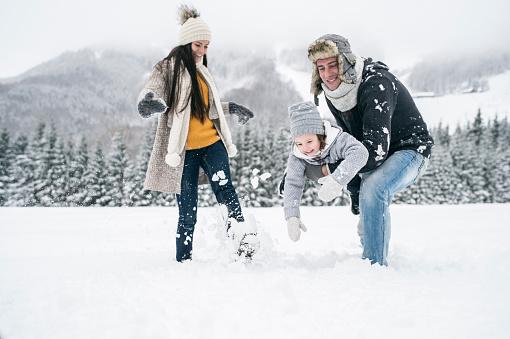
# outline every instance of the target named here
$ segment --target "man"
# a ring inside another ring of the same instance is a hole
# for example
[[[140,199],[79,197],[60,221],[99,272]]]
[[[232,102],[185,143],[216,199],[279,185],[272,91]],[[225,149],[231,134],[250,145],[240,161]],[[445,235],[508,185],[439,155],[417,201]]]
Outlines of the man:
[[[327,34],[314,41],[308,48],[308,58],[315,65],[312,75],[311,92],[314,96],[316,105],[318,105],[317,96],[323,91],[326,102],[338,125],[351,134],[363,144],[369,152],[368,162],[361,170],[357,181],[353,180],[348,187],[354,203],[359,193],[360,222],[358,228],[363,246],[363,258],[382,265],[387,265],[387,254],[391,228],[389,206],[395,193],[413,184],[426,169],[431,152],[433,140],[411,96],[403,84],[391,73],[385,64],[368,59],[364,59],[352,53],[348,39],[334,34]],[[322,180],[323,184],[337,193],[339,184],[331,180]]]

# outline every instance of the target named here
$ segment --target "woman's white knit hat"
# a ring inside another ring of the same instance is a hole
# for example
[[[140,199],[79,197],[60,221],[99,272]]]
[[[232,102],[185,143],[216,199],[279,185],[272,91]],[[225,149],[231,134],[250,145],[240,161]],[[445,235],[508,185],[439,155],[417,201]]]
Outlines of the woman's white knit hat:
[[[203,40],[211,41],[211,32],[208,26],[202,19],[199,13],[195,8],[185,5],[181,5],[179,9],[179,21],[182,26],[179,33],[179,37],[178,44],[182,46],[194,41]]]

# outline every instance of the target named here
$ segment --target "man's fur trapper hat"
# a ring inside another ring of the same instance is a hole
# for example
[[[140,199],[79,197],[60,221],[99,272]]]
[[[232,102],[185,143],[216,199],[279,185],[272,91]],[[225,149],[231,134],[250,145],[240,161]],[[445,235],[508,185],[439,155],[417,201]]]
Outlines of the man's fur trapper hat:
[[[316,61],[320,59],[324,59],[336,56],[338,59],[339,70],[341,70],[340,78],[342,82],[353,83],[356,81],[356,74],[354,66],[356,62],[356,57],[352,52],[348,40],[340,35],[332,34],[326,34],[313,42],[308,48],[308,58],[313,64],[311,84],[311,93],[314,95],[315,103],[318,104],[317,96],[323,91],[321,85],[322,81],[316,66]]]

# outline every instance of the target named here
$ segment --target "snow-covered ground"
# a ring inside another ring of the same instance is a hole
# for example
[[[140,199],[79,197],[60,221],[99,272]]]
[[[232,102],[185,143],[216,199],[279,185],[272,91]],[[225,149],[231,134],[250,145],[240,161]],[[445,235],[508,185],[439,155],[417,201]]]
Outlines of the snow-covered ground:
[[[260,227],[263,248],[251,264],[233,262],[223,248],[225,244],[218,223],[218,209],[200,208],[195,241],[194,261],[182,265],[174,261],[174,233],[177,210],[173,208],[0,208],[0,335],[1,339],[158,338],[490,338],[508,338],[510,331],[509,313],[510,295],[510,205],[487,205],[433,206],[392,206],[393,229],[388,267],[372,266],[359,258],[361,251],[355,230],[356,220],[345,207],[302,208],[303,220],[309,229],[296,244],[287,238],[282,208],[248,209]]]
[[[429,97],[415,98],[415,101],[427,124],[432,127],[437,126],[440,122],[444,125],[449,125],[453,131],[457,124],[463,124],[474,119],[477,113],[478,109],[481,109],[483,119],[493,119],[496,115],[501,118],[510,116],[510,102],[508,99],[510,96],[510,71],[506,72],[489,78],[489,90],[481,93],[471,93],[450,95],[435,97]],[[293,84],[304,100],[314,101],[310,92],[310,85],[311,73],[296,70],[287,66],[282,62],[277,62],[277,71]],[[319,110],[324,117],[333,118],[322,95],[319,98]]]

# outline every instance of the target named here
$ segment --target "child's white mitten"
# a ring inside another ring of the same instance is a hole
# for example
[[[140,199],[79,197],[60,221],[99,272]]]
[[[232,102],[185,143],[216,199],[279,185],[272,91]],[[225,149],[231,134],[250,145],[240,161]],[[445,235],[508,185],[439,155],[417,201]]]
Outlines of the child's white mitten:
[[[308,230],[298,217],[291,217],[287,220],[288,234],[290,239],[294,241],[298,241],[300,237],[301,231],[305,232]]]
[[[325,202],[329,202],[341,195],[343,186],[336,181],[331,175],[320,178],[317,182],[322,185],[318,192],[318,196],[321,200]]]

